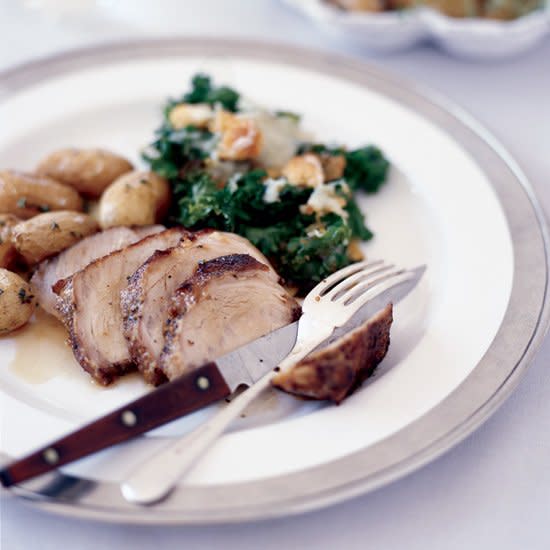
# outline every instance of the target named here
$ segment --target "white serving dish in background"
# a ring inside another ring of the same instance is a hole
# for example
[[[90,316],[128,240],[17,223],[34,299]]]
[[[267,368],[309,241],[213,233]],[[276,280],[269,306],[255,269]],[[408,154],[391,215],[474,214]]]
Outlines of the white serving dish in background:
[[[330,5],[323,0],[283,0],[286,4],[318,23],[329,31],[343,35],[358,44],[367,48],[388,52],[402,50],[422,41],[431,40],[450,53],[463,57],[482,59],[496,59],[517,55],[530,49],[550,32],[550,3],[547,2],[546,8],[511,21],[504,21],[475,18],[452,18],[430,8],[417,8],[409,10],[377,13],[367,12],[349,12]]]

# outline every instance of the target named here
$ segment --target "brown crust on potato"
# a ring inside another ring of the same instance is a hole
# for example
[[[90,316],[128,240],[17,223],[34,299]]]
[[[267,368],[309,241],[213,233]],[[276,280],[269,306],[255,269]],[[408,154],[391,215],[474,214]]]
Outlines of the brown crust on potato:
[[[150,225],[161,222],[169,208],[171,193],[167,180],[150,171],[130,171],[120,176],[105,189],[99,201],[98,212],[98,221],[103,229],[117,226],[137,226]]]
[[[38,215],[28,220],[18,223],[12,230],[12,240],[16,249],[29,265],[33,265],[70,247],[85,237],[98,231],[99,227],[96,221],[88,215],[81,212],[67,211],[55,211]]]
[[[0,213],[10,213],[22,219],[27,219],[41,213],[53,210],[66,210],[83,211],[83,200],[75,189],[48,177],[12,170],[0,171]]]
[[[0,214],[0,268],[9,268],[14,264],[17,257],[17,252],[12,240],[13,228],[17,224],[22,220],[11,214]]]
[[[73,148],[56,150],[44,158],[37,166],[36,173],[44,176],[48,176],[71,187],[86,196],[95,198],[100,196],[104,189],[117,178],[123,174],[132,170],[133,166],[128,160],[112,152],[98,148],[83,149]]]
[[[36,307],[36,300],[31,285],[17,274],[6,269],[1,268],[0,271],[0,336],[7,334],[21,327],[26,324],[32,315]]]

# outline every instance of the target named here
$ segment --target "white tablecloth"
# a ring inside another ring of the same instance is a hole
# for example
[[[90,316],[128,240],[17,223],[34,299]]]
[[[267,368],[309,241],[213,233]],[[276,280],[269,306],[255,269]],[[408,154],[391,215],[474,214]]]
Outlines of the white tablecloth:
[[[550,343],[548,339],[516,392],[491,420],[461,444],[436,461],[404,479],[374,493],[330,508],[302,516],[248,525],[197,528],[135,527],[101,524],[44,514],[4,496],[1,500],[0,543],[1,550],[98,549],[187,548],[292,549],[296,548],[455,549],[507,549],[548,550],[550,546]],[[174,12],[175,2],[164,0],[171,10],[164,23],[149,16],[144,23],[137,14],[147,0],[134,0],[132,21],[84,17],[92,0],[78,0],[83,12],[74,7],[56,19],[57,8],[69,5],[69,0],[42,0],[51,9],[33,10],[41,1],[0,0],[0,69],[59,50],[103,41],[163,32],[191,35],[232,35],[281,40],[358,55],[383,68],[427,84],[456,101],[480,119],[515,156],[531,180],[546,211],[550,213],[550,39],[524,57],[497,63],[475,63],[454,59],[428,45],[394,56],[378,56],[359,51],[339,39],[328,37],[277,2],[265,0],[187,0]],[[113,0],[119,14],[131,1]],[[150,4],[160,5],[163,0],[150,0]]]

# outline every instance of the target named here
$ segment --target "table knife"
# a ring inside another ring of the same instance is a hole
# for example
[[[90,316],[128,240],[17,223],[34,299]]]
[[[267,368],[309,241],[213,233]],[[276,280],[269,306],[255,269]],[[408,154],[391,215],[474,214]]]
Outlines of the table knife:
[[[251,385],[285,358],[293,347],[296,340],[298,325],[297,321],[264,336],[217,359],[150,392],[145,395],[30,454],[0,469],[0,482],[5,487],[20,483],[93,453],[137,436],[227,397],[242,385]]]

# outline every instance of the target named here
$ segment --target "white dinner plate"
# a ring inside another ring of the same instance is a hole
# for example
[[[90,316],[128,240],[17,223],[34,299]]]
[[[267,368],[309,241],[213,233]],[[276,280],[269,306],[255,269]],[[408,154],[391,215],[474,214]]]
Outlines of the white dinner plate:
[[[63,146],[102,146],[139,161],[139,149],[150,141],[165,97],[181,94],[194,72],[209,72],[218,83],[231,85],[257,103],[302,113],[304,127],[319,139],[354,146],[375,142],[393,162],[390,178],[379,194],[359,198],[375,237],[363,247],[367,256],[388,259],[406,267],[427,264],[426,276],[414,292],[396,307],[390,352],[373,378],[340,406],[304,402],[276,392],[225,435],[164,503],[145,509],[126,503],[117,485],[136,464],[175,435],[184,433],[214,411],[215,407],[173,423],[146,436],[91,457],[14,489],[13,493],[41,507],[66,514],[137,523],[206,523],[240,521],[291,514],[331,504],[386,484],[434,459],[480,425],[515,388],[548,325],[546,233],[539,207],[523,174],[494,138],[462,111],[430,93],[348,59],[277,45],[222,40],[177,39],[102,46],[58,55],[0,74],[0,168],[31,169],[45,153]],[[62,328],[40,331],[36,325],[0,341],[3,458],[18,457],[149,390],[135,375],[107,389],[93,385],[64,345]]]

